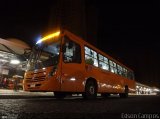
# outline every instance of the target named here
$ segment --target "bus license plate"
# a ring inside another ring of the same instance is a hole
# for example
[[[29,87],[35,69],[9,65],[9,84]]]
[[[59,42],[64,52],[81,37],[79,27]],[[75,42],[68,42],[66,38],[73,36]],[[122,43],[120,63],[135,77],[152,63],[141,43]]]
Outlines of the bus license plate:
[[[35,84],[31,84],[30,87],[33,87],[31,88],[35,87]]]

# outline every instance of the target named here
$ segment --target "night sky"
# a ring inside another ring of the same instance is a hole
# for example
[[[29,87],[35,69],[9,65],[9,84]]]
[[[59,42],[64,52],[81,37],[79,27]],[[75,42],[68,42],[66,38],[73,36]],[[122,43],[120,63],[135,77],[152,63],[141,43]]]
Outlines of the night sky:
[[[88,0],[86,7],[91,7],[95,10],[87,13],[89,15],[94,13],[91,12],[95,12],[95,20],[92,20],[92,22],[96,21],[97,29],[96,43],[98,48],[112,56],[121,62],[135,71],[135,76],[137,81],[146,84],[153,86],[160,86],[160,69],[159,71],[160,63],[159,41],[160,37],[160,20],[159,16],[160,12],[160,2],[116,2],[104,2],[107,0]],[[35,43],[37,38],[41,35],[41,33],[47,30],[51,21],[53,14],[53,8],[57,1],[55,0],[36,1],[36,0],[5,0],[0,2],[0,37],[5,39],[6,38],[15,38],[23,40],[30,44]],[[93,28],[88,28],[89,31]]]

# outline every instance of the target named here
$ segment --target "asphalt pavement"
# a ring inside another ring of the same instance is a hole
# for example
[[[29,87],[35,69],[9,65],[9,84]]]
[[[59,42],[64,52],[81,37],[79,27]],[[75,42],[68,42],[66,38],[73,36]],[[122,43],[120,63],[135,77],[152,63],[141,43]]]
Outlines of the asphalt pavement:
[[[45,118],[52,119],[86,119],[106,119],[106,118],[110,119],[115,118],[119,119],[134,118],[140,119],[141,118],[145,119],[160,118],[160,107],[159,109],[160,101],[160,96],[154,95],[130,95],[127,99],[121,98],[120,99],[118,95],[113,95],[110,97],[106,98],[98,97],[97,99],[93,100],[84,100],[81,96],[77,96],[67,97],[64,99],[55,99],[52,93],[39,93],[33,92],[35,93],[25,92],[24,91],[14,92],[8,91],[8,94],[7,92],[2,94],[1,90],[0,93],[0,119],[47,119]]]

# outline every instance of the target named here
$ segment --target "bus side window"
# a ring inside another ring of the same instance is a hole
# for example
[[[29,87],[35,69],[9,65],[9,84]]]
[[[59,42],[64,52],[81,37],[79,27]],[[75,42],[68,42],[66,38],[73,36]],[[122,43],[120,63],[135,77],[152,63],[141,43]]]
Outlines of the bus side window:
[[[133,72],[129,71],[128,70],[127,76],[129,79],[134,80],[134,76]]]
[[[127,79],[127,69],[123,68],[122,71],[122,76],[126,77]]]
[[[81,49],[80,45],[72,41],[67,37],[65,37],[65,41],[63,45],[63,61],[66,63],[81,63]]]
[[[97,56],[97,52],[86,46],[84,47],[85,49],[85,63],[88,64],[98,67],[98,61]]]

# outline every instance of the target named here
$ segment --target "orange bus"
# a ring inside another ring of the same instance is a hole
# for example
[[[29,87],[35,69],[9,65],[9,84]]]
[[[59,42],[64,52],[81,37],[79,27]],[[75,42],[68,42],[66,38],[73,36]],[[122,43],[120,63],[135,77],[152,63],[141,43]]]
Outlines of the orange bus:
[[[135,84],[133,71],[129,68],[114,59],[105,53],[101,51],[92,45],[88,43],[79,37],[70,32],[66,30],[62,30],[48,35],[39,40],[36,44],[32,51],[28,60],[27,69],[25,73],[24,80],[24,87],[23,87],[25,91],[33,91],[50,92],[54,92],[55,97],[60,98],[64,98],[69,92],[70,94],[74,93],[78,94],[81,93],[83,97],[87,99],[91,99],[96,98],[98,92],[105,97],[109,96],[111,94],[118,94],[122,97],[127,97],[129,93],[135,92]]]

